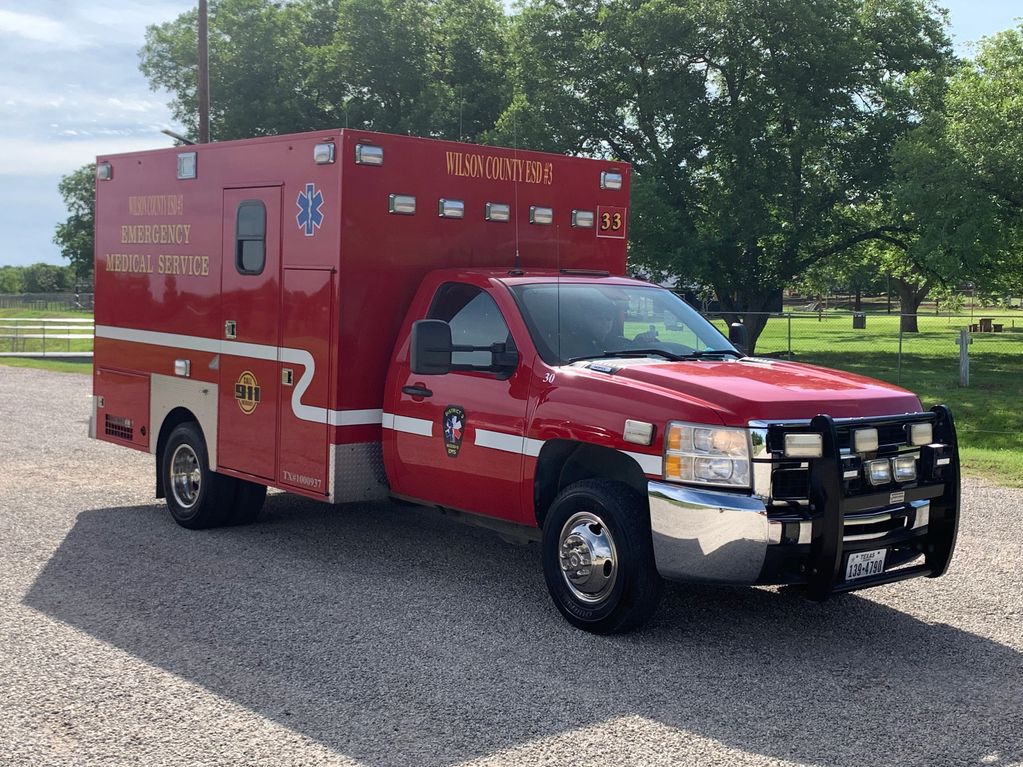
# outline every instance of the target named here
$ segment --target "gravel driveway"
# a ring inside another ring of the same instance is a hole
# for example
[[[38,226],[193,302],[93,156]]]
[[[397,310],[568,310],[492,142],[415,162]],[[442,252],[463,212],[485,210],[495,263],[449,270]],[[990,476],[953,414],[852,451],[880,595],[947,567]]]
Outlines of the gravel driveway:
[[[546,597],[537,546],[514,547],[483,530],[455,524],[436,514],[383,503],[333,507],[286,495],[272,495],[260,523],[248,527],[192,533],[177,526],[153,495],[152,457],[86,439],[90,380],[83,377],[0,366],[0,764],[5,765],[739,765],[1022,765],[1023,756],[1023,492],[967,482],[960,542],[950,575],[938,580],[920,579],[814,604],[787,590],[671,586],[647,631],[604,639],[571,629]]]

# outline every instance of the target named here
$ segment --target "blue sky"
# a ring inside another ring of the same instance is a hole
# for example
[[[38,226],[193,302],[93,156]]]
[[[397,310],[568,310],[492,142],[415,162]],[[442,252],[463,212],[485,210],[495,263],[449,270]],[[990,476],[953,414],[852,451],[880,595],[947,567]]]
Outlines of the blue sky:
[[[0,0],[0,36],[5,42],[0,54],[0,233],[0,264],[63,263],[52,241],[54,228],[66,215],[56,187],[61,176],[93,160],[97,154],[171,146],[171,140],[159,132],[162,128],[177,129],[166,106],[168,94],[150,91],[137,66],[146,25],[169,20],[196,4],[187,0],[138,0],[131,2],[108,0],[40,0],[30,3]],[[1020,0],[944,0],[951,13],[952,33],[961,53],[967,54],[969,42],[1014,25],[1023,12]]]

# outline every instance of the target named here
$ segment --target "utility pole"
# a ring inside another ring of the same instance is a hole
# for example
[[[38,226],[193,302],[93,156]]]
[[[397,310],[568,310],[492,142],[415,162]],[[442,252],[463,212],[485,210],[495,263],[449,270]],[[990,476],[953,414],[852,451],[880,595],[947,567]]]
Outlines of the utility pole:
[[[198,143],[203,144],[209,142],[209,82],[208,51],[207,0],[199,0],[198,5],[198,81],[197,85],[198,103]]]

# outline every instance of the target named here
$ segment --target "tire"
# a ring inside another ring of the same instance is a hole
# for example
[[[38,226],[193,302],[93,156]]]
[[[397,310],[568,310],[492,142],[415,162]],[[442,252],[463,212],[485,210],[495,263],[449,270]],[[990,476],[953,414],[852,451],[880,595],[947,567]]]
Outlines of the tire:
[[[206,529],[224,524],[231,513],[235,484],[233,479],[210,470],[206,445],[200,429],[193,421],[177,425],[169,436],[162,453],[160,469],[168,507],[174,520],[180,525],[189,529]]]
[[[639,627],[653,614],[660,600],[663,583],[655,567],[648,510],[640,495],[626,485],[606,480],[583,480],[571,485],[561,492],[553,502],[544,525],[542,547],[543,568],[547,586],[557,608],[572,625],[595,634],[622,633]]]
[[[263,507],[267,492],[267,487],[261,484],[239,479],[232,478],[234,489],[230,514],[226,523],[230,525],[249,525],[257,519]]]

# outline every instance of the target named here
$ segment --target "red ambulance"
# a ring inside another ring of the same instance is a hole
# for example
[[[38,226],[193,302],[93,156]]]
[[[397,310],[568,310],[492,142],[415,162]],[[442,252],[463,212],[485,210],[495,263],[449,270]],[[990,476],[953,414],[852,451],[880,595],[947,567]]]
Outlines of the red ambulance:
[[[919,576],[942,576],[955,547],[959,502],[958,452],[952,416],[943,405],[924,412],[912,392],[856,375],[743,354],[741,327],[731,342],[672,292],[625,276],[630,167],[626,164],[345,129],[98,157],[96,197],[96,326],[92,436],[155,455],[157,490],[177,522],[190,529],[251,522],[259,513],[268,485],[334,504],[392,497],[444,509],[513,537],[541,540],[546,581],[556,606],[572,624],[600,634],[642,625],[657,606],[663,579],[732,584],[803,584],[814,598]]]

